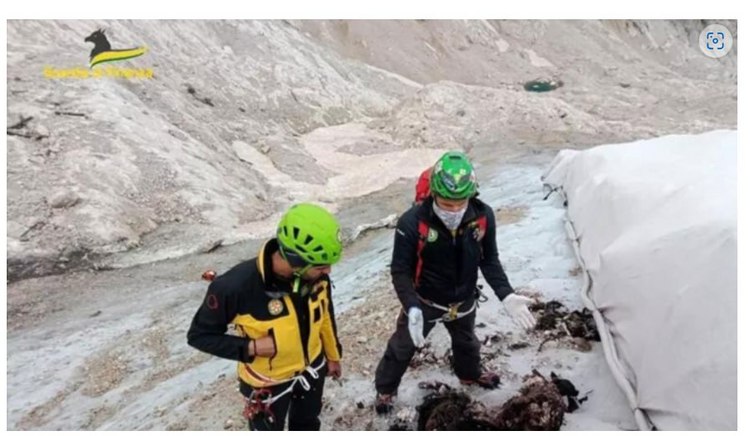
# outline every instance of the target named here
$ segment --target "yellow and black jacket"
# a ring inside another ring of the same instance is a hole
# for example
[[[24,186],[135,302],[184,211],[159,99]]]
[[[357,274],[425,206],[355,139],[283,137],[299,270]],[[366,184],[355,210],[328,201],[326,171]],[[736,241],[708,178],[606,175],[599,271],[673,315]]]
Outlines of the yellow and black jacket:
[[[239,264],[215,279],[209,287],[204,301],[193,320],[187,336],[190,345],[202,351],[221,357],[238,361],[238,373],[240,380],[255,388],[282,383],[299,374],[324,353],[327,360],[336,361],[341,360],[342,350],[337,335],[330,285],[330,279],[327,275],[312,283],[305,283],[298,294],[291,294],[291,285],[275,277],[272,270],[271,255],[278,250],[278,242],[274,238],[264,244],[257,258]],[[271,335],[275,341],[276,353],[271,357],[250,356],[248,352],[249,340]],[[236,335],[227,334],[229,324],[234,325]]]

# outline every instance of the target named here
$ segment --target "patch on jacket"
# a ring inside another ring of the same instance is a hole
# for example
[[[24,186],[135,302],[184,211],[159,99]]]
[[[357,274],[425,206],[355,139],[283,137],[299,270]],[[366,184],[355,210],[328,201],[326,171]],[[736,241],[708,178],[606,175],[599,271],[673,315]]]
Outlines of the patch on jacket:
[[[475,222],[471,224],[472,230],[472,234],[473,238],[477,241],[481,241],[485,235],[486,231],[482,228],[481,227],[477,221],[475,221]]]
[[[432,228],[430,228],[428,233],[427,240],[429,242],[434,242],[437,240],[438,236],[438,234],[436,230]]]
[[[284,307],[284,306],[281,300],[277,299],[273,299],[269,301],[268,306],[269,313],[272,315],[278,315],[283,311]]]

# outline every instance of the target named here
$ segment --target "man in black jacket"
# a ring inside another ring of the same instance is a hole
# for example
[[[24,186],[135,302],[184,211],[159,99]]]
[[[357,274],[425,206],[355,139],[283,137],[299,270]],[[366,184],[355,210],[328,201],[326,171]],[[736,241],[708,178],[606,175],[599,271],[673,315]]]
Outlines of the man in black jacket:
[[[213,281],[200,308],[197,312],[188,331],[188,343],[198,349],[216,356],[238,361],[237,369],[241,392],[245,398],[245,414],[251,430],[283,430],[288,413],[290,430],[319,430],[324,376],[340,377],[342,348],[338,338],[331,295],[331,284],[328,275],[332,266],[340,259],[342,250],[338,223],[328,211],[313,204],[299,204],[290,208],[279,223],[277,237],[266,242],[256,258],[240,263]],[[228,324],[234,325],[234,334],[228,334]]]
[[[514,320],[524,328],[533,328],[535,319],[527,307],[533,300],[514,293],[498,258],[494,211],[477,198],[477,185],[473,167],[466,156],[459,152],[447,152],[434,166],[430,181],[431,196],[402,215],[397,224],[391,267],[393,285],[403,308],[398,318],[396,331],[391,337],[376,372],[376,409],[378,413],[385,413],[391,410],[399,384],[417,347],[424,346],[424,338],[437,322],[443,322],[451,337],[455,372],[462,383],[494,388],[499,384],[499,376],[490,372],[482,373],[480,361],[480,343],[474,332],[478,293],[477,289],[478,269],[482,270],[484,277]]]

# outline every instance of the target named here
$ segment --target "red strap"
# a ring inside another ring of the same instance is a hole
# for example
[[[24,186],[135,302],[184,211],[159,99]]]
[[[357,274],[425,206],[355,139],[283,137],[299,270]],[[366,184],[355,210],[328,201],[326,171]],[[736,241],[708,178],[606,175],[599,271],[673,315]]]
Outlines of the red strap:
[[[419,238],[417,246],[417,264],[415,273],[414,284],[415,289],[418,286],[421,273],[422,267],[423,262],[421,254],[427,239],[429,231],[429,226],[426,221],[419,220],[418,227]]]
[[[486,233],[487,225],[487,215],[481,215],[476,221],[479,233],[479,236],[477,240],[478,244],[479,244],[480,256],[483,260],[484,256],[482,241],[481,241],[484,237]]]
[[[487,219],[486,215],[481,215],[477,220],[477,224],[482,235],[482,236],[486,233],[487,225]]]
[[[255,419],[257,414],[263,414],[263,416],[271,425],[275,420],[275,414],[274,414],[269,401],[273,399],[272,391],[269,389],[262,388],[264,389],[254,389],[249,398],[245,398],[245,407],[243,411],[243,415],[246,419],[251,420]]]

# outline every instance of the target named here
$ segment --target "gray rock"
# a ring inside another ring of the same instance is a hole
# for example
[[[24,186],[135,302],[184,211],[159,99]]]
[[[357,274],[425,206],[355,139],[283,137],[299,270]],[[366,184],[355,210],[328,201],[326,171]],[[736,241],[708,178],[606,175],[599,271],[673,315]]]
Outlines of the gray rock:
[[[47,201],[50,206],[54,208],[69,208],[74,206],[80,202],[81,200],[80,196],[74,192],[70,191],[60,191],[50,196]]]

